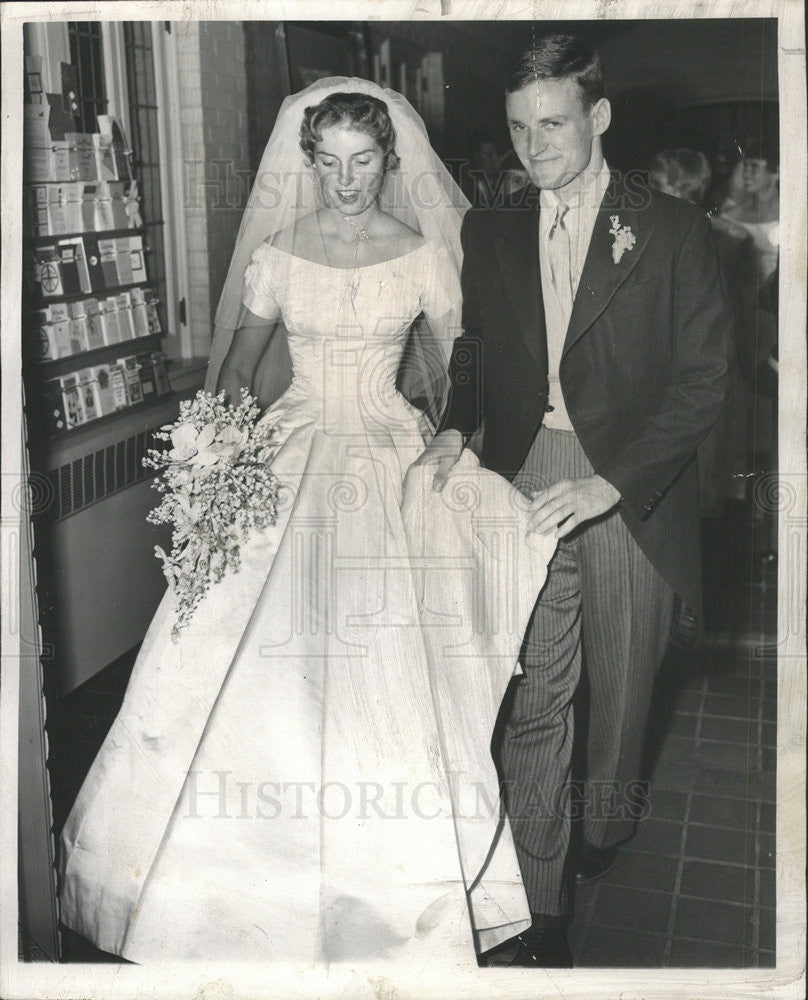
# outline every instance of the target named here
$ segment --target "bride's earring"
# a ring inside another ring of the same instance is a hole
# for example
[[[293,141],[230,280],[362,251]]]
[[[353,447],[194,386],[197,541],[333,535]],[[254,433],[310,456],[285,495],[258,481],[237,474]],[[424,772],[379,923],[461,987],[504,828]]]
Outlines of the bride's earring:
[[[310,177],[312,185],[314,189],[315,195],[320,205],[325,205],[323,190],[320,178],[313,165],[310,168]]]

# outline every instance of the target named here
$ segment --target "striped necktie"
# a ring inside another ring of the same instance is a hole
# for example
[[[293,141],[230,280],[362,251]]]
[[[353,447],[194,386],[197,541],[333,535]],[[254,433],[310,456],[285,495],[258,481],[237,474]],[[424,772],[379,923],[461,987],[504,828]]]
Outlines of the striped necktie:
[[[573,300],[569,233],[565,220],[570,206],[565,203],[558,203],[555,217],[549,231],[547,249],[552,281],[560,301],[567,314],[571,312]]]

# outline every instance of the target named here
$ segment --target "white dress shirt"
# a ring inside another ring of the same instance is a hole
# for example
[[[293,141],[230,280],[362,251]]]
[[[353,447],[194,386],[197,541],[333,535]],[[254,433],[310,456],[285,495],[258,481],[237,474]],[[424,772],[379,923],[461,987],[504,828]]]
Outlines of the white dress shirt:
[[[559,366],[574,301],[600,205],[610,179],[610,171],[606,161],[597,173],[582,176],[582,184],[560,197],[554,190],[542,189],[540,195],[541,203],[539,241],[540,266],[548,351],[549,404],[553,409],[545,413],[544,425],[554,429],[573,430],[565,405],[559,381]],[[556,286],[553,280],[550,250],[550,233],[557,216],[559,204],[569,206],[563,221],[569,238],[569,262],[556,276],[556,281],[569,282],[570,293],[566,294]]]

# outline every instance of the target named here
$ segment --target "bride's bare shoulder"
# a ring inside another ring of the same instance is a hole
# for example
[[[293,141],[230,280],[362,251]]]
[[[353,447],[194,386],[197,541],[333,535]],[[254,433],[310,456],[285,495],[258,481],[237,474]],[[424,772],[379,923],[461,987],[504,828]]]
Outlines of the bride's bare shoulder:
[[[277,232],[267,240],[274,248],[290,254],[299,254],[306,255],[304,251],[317,241],[318,231],[316,212],[312,213],[296,220],[284,229]]]
[[[392,215],[385,213],[384,222],[385,236],[399,248],[400,252],[409,252],[416,249],[426,242],[423,235]]]

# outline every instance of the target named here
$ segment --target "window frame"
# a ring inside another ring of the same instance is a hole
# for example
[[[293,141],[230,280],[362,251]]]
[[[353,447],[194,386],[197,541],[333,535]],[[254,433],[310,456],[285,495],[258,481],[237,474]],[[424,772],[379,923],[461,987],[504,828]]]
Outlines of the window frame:
[[[163,202],[165,277],[167,299],[166,312],[172,338],[167,338],[165,344],[168,348],[173,337],[179,349],[176,356],[186,358],[192,357],[192,337],[188,321],[189,281],[184,185],[177,43],[169,22],[153,21],[152,25],[156,97],[158,108],[158,134],[161,152],[160,161],[161,194]]]
[[[188,302],[189,283],[182,166],[182,148],[176,39],[166,21],[151,21],[158,128],[160,185],[164,224],[163,229],[166,300],[164,304],[168,327],[163,340],[163,348],[169,357],[188,358],[192,356],[192,339],[186,311],[184,324],[181,302]],[[110,113],[119,119],[128,139],[132,136],[126,63],[126,49],[122,22],[102,22],[104,66]]]

